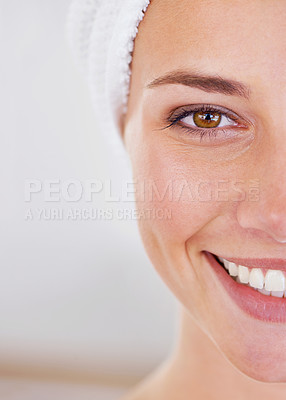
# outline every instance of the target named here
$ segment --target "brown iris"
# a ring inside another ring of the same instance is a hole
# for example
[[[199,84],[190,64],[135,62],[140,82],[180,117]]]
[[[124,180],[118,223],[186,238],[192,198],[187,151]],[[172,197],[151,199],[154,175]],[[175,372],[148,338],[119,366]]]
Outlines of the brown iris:
[[[199,127],[202,128],[215,128],[220,124],[221,120],[222,117],[220,113],[214,112],[199,111],[199,112],[194,113],[193,119],[195,124]]]

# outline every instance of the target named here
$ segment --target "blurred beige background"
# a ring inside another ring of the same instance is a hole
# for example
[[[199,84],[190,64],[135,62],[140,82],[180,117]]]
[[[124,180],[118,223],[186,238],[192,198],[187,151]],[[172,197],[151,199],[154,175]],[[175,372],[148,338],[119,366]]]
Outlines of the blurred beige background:
[[[173,345],[177,327],[177,305],[175,299],[160,280],[144,253],[135,219],[119,220],[116,212],[134,207],[133,202],[110,201],[103,192],[94,195],[91,203],[84,198],[72,203],[58,193],[68,181],[79,182],[84,186],[88,180],[111,182],[116,195],[130,179],[128,165],[114,156],[98,134],[88,91],[84,81],[74,64],[65,37],[65,22],[69,4],[69,0],[26,0],[0,0],[1,75],[1,123],[0,170],[1,183],[0,232],[1,237],[0,322],[0,399],[17,399],[114,399],[155,367],[168,353]],[[94,208],[103,212],[112,209],[114,217],[91,220],[68,220],[66,211],[75,208],[79,210]],[[31,195],[30,201],[25,201],[25,189],[34,180],[42,185],[41,190]],[[51,209],[61,210],[63,217],[51,218]],[[47,201],[47,188],[56,190],[51,195],[56,201]],[[46,214],[46,218],[39,218],[41,209]],[[33,213],[33,220],[27,219],[27,213]]]

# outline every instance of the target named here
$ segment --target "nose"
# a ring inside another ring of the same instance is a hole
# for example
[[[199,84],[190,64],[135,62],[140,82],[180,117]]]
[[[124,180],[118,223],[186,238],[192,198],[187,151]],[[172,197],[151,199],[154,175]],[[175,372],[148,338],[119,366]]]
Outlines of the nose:
[[[264,161],[264,167],[259,175],[259,186],[257,198],[252,201],[248,195],[245,201],[239,203],[237,209],[237,220],[241,227],[245,229],[253,229],[262,231],[278,243],[286,243],[286,163],[285,150],[284,152],[284,156],[278,158],[273,156],[266,168],[265,158]]]

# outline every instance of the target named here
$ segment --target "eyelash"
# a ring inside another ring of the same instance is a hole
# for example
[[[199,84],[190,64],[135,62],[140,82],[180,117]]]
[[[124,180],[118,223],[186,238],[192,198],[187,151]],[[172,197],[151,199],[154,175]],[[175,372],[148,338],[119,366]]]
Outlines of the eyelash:
[[[172,128],[176,126],[188,133],[186,134],[200,135],[200,141],[207,134],[211,137],[216,137],[218,131],[225,133],[227,131],[219,127],[213,128],[204,128],[194,127],[190,128],[185,125],[180,124],[180,121],[185,118],[193,115],[198,112],[204,112],[206,113],[211,112],[218,113],[226,117],[234,122],[238,124],[238,117],[234,114],[228,110],[220,107],[207,104],[201,105],[195,105],[191,108],[180,108],[176,113],[176,110],[171,112],[167,119],[168,125],[162,129]]]

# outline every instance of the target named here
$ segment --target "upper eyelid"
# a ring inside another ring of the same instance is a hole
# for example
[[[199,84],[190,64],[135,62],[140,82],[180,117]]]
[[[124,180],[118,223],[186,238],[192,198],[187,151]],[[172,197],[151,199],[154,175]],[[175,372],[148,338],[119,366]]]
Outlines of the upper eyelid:
[[[170,119],[175,115],[179,116],[181,111],[183,114],[183,111],[187,112],[190,114],[199,111],[211,111],[215,112],[215,111],[228,116],[232,116],[234,120],[235,119],[241,119],[237,114],[230,110],[224,107],[216,105],[210,104],[194,104],[192,105],[187,105],[179,107],[169,113],[168,119]]]

